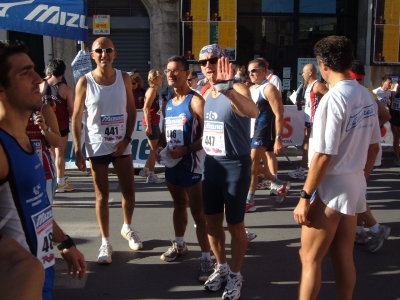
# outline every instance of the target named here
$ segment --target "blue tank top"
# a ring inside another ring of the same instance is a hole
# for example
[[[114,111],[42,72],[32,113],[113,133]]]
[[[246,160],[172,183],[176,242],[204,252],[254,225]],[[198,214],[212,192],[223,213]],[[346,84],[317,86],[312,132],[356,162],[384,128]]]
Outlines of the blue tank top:
[[[250,155],[251,148],[250,145],[250,118],[240,116],[232,109],[231,102],[227,97],[221,94],[216,98],[212,98],[212,93],[209,93],[205,104],[204,111],[205,129],[206,127],[206,123],[211,124],[213,122],[223,122],[223,127],[225,148],[226,158],[233,159],[237,158],[241,156],[246,156]],[[218,155],[214,157],[218,159]],[[219,157],[225,158],[225,156],[221,156]]]
[[[267,84],[271,84],[268,82],[263,82],[257,87],[251,90],[252,98],[259,110],[259,114],[255,121],[253,138],[262,139],[268,139],[270,140],[275,138],[275,116],[268,100],[264,98],[264,89]]]
[[[4,183],[0,187],[0,196],[1,200],[0,209],[0,223],[4,222],[4,213],[10,216],[6,222],[0,228],[0,232],[13,238],[18,241],[42,262],[45,268],[54,264],[55,259],[53,251],[52,238],[52,209],[46,191],[46,182],[44,170],[40,160],[34,149],[33,144],[31,153],[26,152],[12,136],[0,129],[0,142],[7,156],[9,168],[9,172]]]
[[[203,133],[197,119],[193,117],[190,108],[192,98],[195,92],[191,90],[182,103],[175,105],[172,102],[172,98],[166,103],[165,131],[168,143],[174,145],[187,146],[200,139]],[[190,167],[190,171],[196,173],[201,174],[203,169],[205,154],[204,150],[199,150],[199,151],[187,154],[182,157],[182,161],[186,166]],[[175,132],[178,128],[182,135],[182,140],[179,136],[179,133]]]

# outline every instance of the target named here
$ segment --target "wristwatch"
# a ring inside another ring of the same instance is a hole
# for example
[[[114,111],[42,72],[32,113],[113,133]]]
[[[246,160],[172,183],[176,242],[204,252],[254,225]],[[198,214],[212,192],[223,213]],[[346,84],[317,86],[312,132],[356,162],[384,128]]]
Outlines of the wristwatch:
[[[276,138],[277,139],[282,140],[283,139],[281,135],[277,135]]]
[[[41,131],[42,135],[46,135],[46,133],[51,132],[51,130],[50,126],[47,126],[47,127],[46,131],[42,130]]]
[[[58,244],[57,247],[60,251],[63,251],[64,249],[68,249],[72,247],[73,246],[75,246],[75,244],[72,239],[69,235],[65,235],[67,236],[67,240],[64,241]]]
[[[306,194],[308,193],[304,190],[301,190],[300,193],[300,197],[306,199],[311,199],[312,195]]]
[[[124,138],[124,140],[128,140],[130,144],[132,142],[132,138],[130,136],[126,135]]]

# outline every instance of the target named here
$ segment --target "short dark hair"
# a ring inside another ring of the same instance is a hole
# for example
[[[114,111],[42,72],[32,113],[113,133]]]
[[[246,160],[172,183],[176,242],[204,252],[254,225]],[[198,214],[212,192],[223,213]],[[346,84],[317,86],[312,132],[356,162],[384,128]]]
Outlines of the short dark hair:
[[[349,70],[354,60],[354,48],[351,40],[343,36],[329,36],[322,39],[315,44],[314,49],[314,53],[317,59],[322,61],[324,64],[326,66],[335,72],[343,73],[347,70]]]
[[[63,60],[57,58],[49,61],[47,65],[45,70],[45,74],[48,76],[53,76],[57,77],[62,76],[65,74],[66,66]]]
[[[26,45],[20,42],[15,42],[5,43],[0,41],[0,71],[1,69],[0,76],[0,85],[5,88],[8,88],[10,85],[10,80],[8,76],[8,74],[12,66],[8,60],[10,56],[17,54],[23,53],[28,54],[28,49]]]
[[[356,74],[363,75],[365,75],[365,69],[363,64],[358,60],[354,60],[351,66],[350,71]]]
[[[173,56],[168,59],[168,63],[171,62],[181,62],[181,64],[182,64],[185,71],[188,70],[189,70],[189,65],[185,57],[181,56]]]
[[[198,78],[197,72],[196,71],[192,71],[191,74],[192,77]]]
[[[390,76],[386,75],[382,77],[382,83],[387,81],[389,78],[392,82],[392,78]]]
[[[267,66],[264,59],[257,58],[257,59],[252,60],[247,64],[249,65],[253,63],[256,63],[257,65],[257,67],[261,67],[262,68],[267,69]]]

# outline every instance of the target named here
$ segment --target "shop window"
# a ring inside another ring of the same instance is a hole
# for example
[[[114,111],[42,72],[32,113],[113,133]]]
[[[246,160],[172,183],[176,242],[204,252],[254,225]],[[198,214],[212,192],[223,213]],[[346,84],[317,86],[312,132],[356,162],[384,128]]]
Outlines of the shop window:
[[[336,6],[337,0],[326,0],[322,1],[318,0],[300,0],[300,13],[336,13]]]

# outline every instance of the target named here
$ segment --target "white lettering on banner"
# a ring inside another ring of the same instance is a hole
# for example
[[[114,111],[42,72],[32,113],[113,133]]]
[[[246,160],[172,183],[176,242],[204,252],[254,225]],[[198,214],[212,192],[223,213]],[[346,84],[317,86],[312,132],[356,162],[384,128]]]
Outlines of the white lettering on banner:
[[[25,1],[14,3],[8,3],[0,4],[0,9],[1,7],[3,8],[0,12],[0,17],[5,17],[7,16],[6,13],[8,9],[14,6],[22,5],[27,4],[29,4],[35,1],[33,0],[29,0],[31,1]]]
[[[40,4],[30,13],[23,19],[29,21],[30,21],[37,17],[39,17],[34,21],[43,23],[48,19],[47,23],[52,24],[56,24],[63,25],[71,27],[87,29],[89,28],[85,25],[86,21],[86,16],[73,13],[65,12],[60,12],[60,7],[56,6],[49,6],[44,4]],[[79,25],[78,23],[79,18]]]

